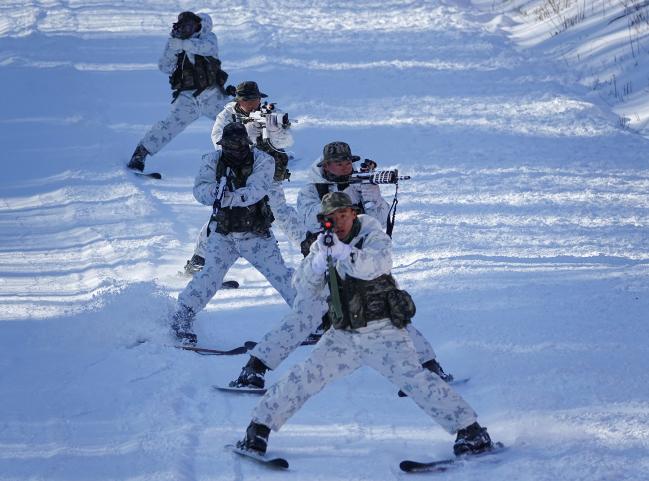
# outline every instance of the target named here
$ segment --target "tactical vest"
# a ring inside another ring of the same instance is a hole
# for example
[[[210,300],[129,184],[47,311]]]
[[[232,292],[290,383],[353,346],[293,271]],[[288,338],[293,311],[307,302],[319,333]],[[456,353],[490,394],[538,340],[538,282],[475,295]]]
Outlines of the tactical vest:
[[[195,98],[206,89],[213,87],[218,87],[223,94],[226,94],[223,87],[229,75],[221,69],[221,63],[219,59],[209,56],[194,55],[194,64],[189,59],[185,51],[177,55],[177,61],[175,69],[169,78],[170,85],[173,91],[173,99],[172,104],[176,100],[181,91],[186,91],[191,90],[195,91],[193,95]]]
[[[342,310],[343,314],[342,318],[337,317],[333,308],[331,295],[328,300],[329,305],[328,320],[335,329],[356,329],[367,326],[369,322],[388,318],[396,328],[404,328],[415,314],[416,308],[411,297],[406,291],[398,289],[396,282],[391,274],[384,274],[372,280],[363,280],[347,275],[344,281],[336,271]],[[363,238],[354,247],[362,250]]]
[[[274,217],[268,202],[268,196],[266,196],[256,203],[245,207],[227,207],[218,210],[216,217],[216,231],[221,234],[226,235],[233,232],[249,232],[267,236]],[[245,187],[248,177],[252,174],[254,159],[253,154],[251,151],[248,161],[236,168],[231,168],[231,173],[228,179],[227,185],[229,190],[233,191],[240,188]],[[217,162],[216,173],[217,180],[226,175],[227,167],[222,157]]]

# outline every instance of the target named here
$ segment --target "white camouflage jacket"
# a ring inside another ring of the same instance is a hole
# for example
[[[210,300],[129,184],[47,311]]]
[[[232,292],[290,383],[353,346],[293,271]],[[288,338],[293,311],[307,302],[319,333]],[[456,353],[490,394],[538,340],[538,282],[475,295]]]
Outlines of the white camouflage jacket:
[[[254,149],[253,152],[254,160],[252,172],[246,181],[246,185],[232,192],[222,207],[243,207],[255,204],[268,194],[273,181],[274,167],[274,160],[264,152]],[[194,183],[193,193],[196,200],[202,204],[212,206],[216,199],[216,191],[218,187],[216,176],[216,166],[223,152],[219,150],[203,155],[203,164],[199,171]]]
[[[317,215],[320,211],[321,207],[321,200],[317,190],[315,184],[326,183],[331,183],[324,178],[322,168],[317,165],[322,159],[318,158],[312,165],[310,183],[301,188],[298,194],[297,203],[298,219],[304,225],[306,230],[312,232],[318,232],[321,228],[317,220]],[[369,188],[380,189],[375,185],[350,184],[343,192],[349,195],[353,204],[363,203],[366,214],[376,219],[385,227],[387,223],[387,218],[390,207],[383,197],[380,197],[380,201],[375,203],[369,203],[363,202],[363,189]],[[338,191],[338,184],[331,184],[329,192],[333,192]]]
[[[370,216],[361,214],[357,217],[361,223],[361,228],[358,234],[348,243],[351,247],[351,253],[347,258],[336,263],[336,270],[343,280],[348,274],[358,279],[371,280],[391,272],[392,264],[392,247],[390,237],[385,233],[377,220]],[[318,242],[314,242],[311,246],[309,254],[298,267],[294,276],[293,283],[296,290],[307,289],[313,294],[325,300],[329,293],[327,281],[324,275],[319,275],[314,272],[312,264],[313,260],[318,253],[321,247]],[[354,246],[363,238],[362,248],[360,249]]]

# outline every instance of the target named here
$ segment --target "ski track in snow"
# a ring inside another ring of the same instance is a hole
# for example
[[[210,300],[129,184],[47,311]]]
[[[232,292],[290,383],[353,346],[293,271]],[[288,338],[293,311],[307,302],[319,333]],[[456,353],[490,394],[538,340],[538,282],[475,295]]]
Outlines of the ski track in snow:
[[[641,158],[648,141],[617,128],[617,119],[540,51],[521,51],[490,27],[491,15],[435,1],[275,2],[209,2],[200,6],[214,17],[224,65],[234,83],[251,77],[295,119],[292,174],[285,193],[293,204],[323,143],[336,139],[350,141],[353,150],[414,178],[401,184],[394,244],[394,275],[417,301],[416,323],[433,344],[445,369],[472,380],[457,389],[476,409],[493,437],[512,447],[498,463],[480,463],[438,478],[472,480],[577,480],[644,479],[647,465],[649,379],[646,372],[649,256],[649,168]],[[242,437],[257,397],[215,393],[210,387],[235,378],[247,356],[203,357],[171,348],[165,321],[187,279],[178,275],[210,210],[194,201],[191,190],[201,154],[211,149],[209,119],[197,121],[146,165],[164,175],[162,182],[139,179],[121,169],[141,134],[168,111],[169,87],[155,65],[171,22],[184,7],[163,2],[11,1],[0,4],[0,69],[7,97],[0,115],[0,136],[6,156],[0,193],[0,480],[103,480],[404,479],[397,466],[403,458],[430,460],[450,456],[452,439],[375,373],[363,369],[325,389],[271,438],[270,450],[292,463],[289,472],[272,472],[232,455],[222,447]],[[288,308],[263,278],[245,262],[238,262],[227,277],[241,281],[241,289],[220,292],[196,320],[197,335],[206,346],[230,348],[260,337]],[[302,257],[280,232],[280,247],[294,266]],[[286,364],[305,359],[310,349],[301,347]],[[286,372],[284,366],[268,375],[270,383]],[[383,195],[391,199],[394,186],[382,186]]]

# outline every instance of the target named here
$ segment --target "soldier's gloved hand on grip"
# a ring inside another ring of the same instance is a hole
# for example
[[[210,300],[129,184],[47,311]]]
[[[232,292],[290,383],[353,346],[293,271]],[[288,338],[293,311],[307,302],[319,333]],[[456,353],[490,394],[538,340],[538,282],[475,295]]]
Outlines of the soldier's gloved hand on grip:
[[[381,194],[379,186],[374,184],[361,184],[360,191],[361,197],[364,204],[369,202],[376,203],[381,200]]]
[[[360,172],[365,172],[365,173],[374,171],[377,167],[377,163],[374,161],[370,159],[365,159],[360,165]]]
[[[278,114],[272,113],[266,116],[266,127],[269,133],[270,134],[277,133],[282,130],[281,120],[278,121]]]
[[[338,238],[336,234],[332,234],[333,241],[333,245],[329,247],[324,245],[324,234],[320,234],[317,241],[320,245],[320,250],[330,254],[335,261],[343,260],[349,257],[351,250],[351,246],[342,242]]]
[[[223,195],[221,202],[221,208],[225,208],[230,207],[233,201],[234,197],[234,196],[233,192],[229,191],[226,190]]]
[[[252,142],[256,144],[258,137],[262,136],[262,129],[257,122],[253,121],[249,122],[248,121],[245,125],[247,133]]]
[[[168,40],[168,44],[171,50],[178,52],[182,51],[183,49],[183,40],[178,38],[171,38]]]

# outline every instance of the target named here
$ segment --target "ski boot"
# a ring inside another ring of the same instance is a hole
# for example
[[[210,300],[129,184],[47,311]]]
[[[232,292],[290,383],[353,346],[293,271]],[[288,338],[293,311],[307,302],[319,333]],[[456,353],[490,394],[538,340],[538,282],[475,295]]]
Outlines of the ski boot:
[[[452,374],[445,373],[441,366],[436,359],[432,359],[422,364],[422,366],[440,377],[444,382],[448,383],[452,382],[454,378]]]
[[[253,421],[252,420],[246,430],[246,434],[243,440],[237,442],[236,446],[241,449],[252,451],[263,456],[266,452],[269,434],[270,434],[270,428],[262,424],[258,424]]]
[[[186,306],[181,305],[173,316],[172,321],[171,328],[177,341],[184,346],[195,346],[197,342],[197,337],[192,328],[192,324],[194,319],[194,313],[192,309]]]
[[[192,276],[196,273],[201,271],[205,264],[205,259],[198,255],[194,254],[191,259],[188,260],[184,268],[185,273],[190,276]]]
[[[254,356],[251,356],[249,362],[243,367],[239,376],[236,380],[229,383],[229,387],[242,388],[256,388],[263,389],[265,384],[264,376],[267,368],[263,362]]]
[[[493,449],[493,444],[486,428],[482,427],[476,422],[462,429],[458,430],[456,440],[453,449],[456,456],[468,454],[478,454]]]
[[[127,163],[127,168],[141,172],[144,170],[145,164],[144,162],[146,157],[149,153],[147,149],[141,144],[138,144],[128,164]]]

